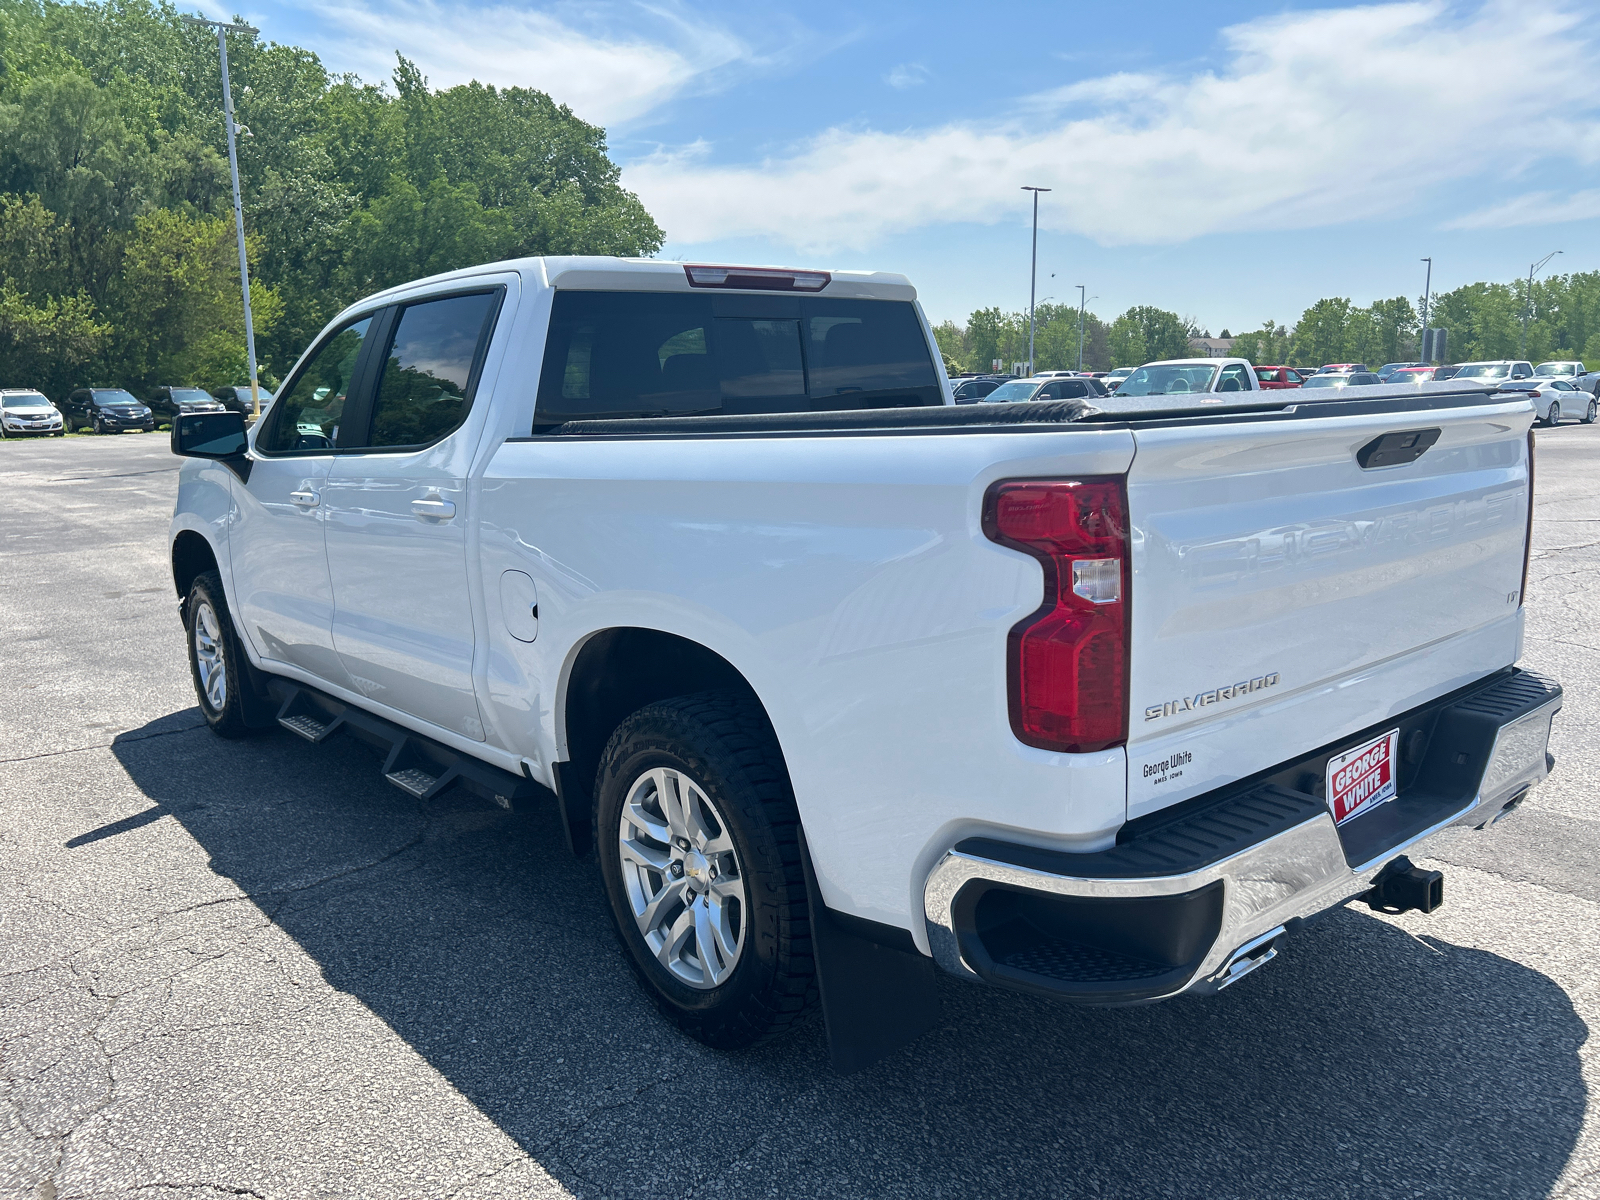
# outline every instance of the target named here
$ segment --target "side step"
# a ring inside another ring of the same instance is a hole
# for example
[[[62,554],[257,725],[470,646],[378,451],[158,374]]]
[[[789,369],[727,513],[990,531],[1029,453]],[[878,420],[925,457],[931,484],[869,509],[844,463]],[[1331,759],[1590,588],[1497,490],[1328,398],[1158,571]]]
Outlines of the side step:
[[[457,785],[508,810],[524,811],[534,805],[555,801],[555,792],[529,778],[512,774],[310,688],[273,677],[267,687],[278,704],[277,724],[315,745],[341,730],[386,753],[381,773],[393,785],[418,800],[430,800]]]

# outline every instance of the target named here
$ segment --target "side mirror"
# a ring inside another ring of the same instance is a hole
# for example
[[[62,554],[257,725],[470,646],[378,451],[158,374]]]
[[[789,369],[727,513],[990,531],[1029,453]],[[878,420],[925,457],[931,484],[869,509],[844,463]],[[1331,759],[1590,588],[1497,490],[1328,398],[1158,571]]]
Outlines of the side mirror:
[[[243,417],[239,413],[229,411],[181,415],[172,421],[171,448],[175,455],[220,461],[230,467],[243,480],[248,480],[251,465],[246,453],[248,446]]]

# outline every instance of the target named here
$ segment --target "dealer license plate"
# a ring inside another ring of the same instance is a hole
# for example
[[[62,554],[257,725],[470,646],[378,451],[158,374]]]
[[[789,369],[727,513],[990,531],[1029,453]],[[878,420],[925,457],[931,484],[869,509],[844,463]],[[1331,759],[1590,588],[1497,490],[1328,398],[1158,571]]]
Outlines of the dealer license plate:
[[[1394,729],[1364,744],[1330,758],[1326,774],[1326,793],[1335,824],[1340,825],[1370,811],[1385,802],[1394,799],[1397,793],[1396,761],[1398,749],[1399,729]]]

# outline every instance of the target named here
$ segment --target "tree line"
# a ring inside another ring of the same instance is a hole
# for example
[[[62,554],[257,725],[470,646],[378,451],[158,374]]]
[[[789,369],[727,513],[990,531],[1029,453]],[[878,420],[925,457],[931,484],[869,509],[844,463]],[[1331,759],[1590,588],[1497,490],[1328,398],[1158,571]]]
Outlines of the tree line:
[[[1477,282],[1431,298],[1428,326],[1447,330],[1451,362],[1512,358],[1578,360],[1600,365],[1600,270],[1535,280],[1530,296],[1526,279],[1508,284]],[[1333,362],[1381,363],[1420,360],[1420,304],[1399,296],[1361,307],[1335,296],[1312,303],[1291,327],[1268,320],[1261,328],[1236,335],[1231,353],[1256,363],[1318,366]],[[1193,319],[1148,306],[1134,306],[1108,324],[1092,313],[1084,314],[1083,369],[1102,370],[1192,355],[1188,339],[1204,335]],[[1028,360],[1028,313],[988,308],[973,312],[964,326],[948,320],[934,330],[948,368],[954,371],[988,371],[996,358],[1008,365]],[[1036,308],[1035,359],[1037,370],[1074,370],[1078,361],[1079,316],[1077,308],[1047,303]]]
[[[183,23],[167,0],[0,0],[0,385],[41,387],[52,399],[74,386],[222,385],[248,382],[216,35]],[[656,253],[664,236],[636,197],[622,188],[601,128],[587,124],[540,91],[470,84],[438,91],[403,57],[387,85],[330,73],[309,50],[229,33],[230,74],[240,134],[238,150],[252,279],[251,303],[264,381],[271,385],[333,314],[363,294],[435,272],[519,255],[593,253],[636,256]]]

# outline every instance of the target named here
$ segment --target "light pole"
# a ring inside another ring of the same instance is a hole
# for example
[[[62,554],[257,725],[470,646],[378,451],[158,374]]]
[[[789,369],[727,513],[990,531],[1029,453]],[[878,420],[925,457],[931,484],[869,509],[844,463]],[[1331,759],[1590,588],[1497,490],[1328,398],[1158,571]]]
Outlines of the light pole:
[[[1077,371],[1081,373],[1083,365],[1083,353],[1085,322],[1085,310],[1086,306],[1085,291],[1085,285],[1076,285],[1080,291],[1080,306],[1077,363]]]
[[[1420,260],[1428,264],[1422,308],[1421,328],[1419,338],[1419,352],[1427,353],[1428,312],[1431,289],[1431,257],[1427,257]],[[1427,365],[1431,365],[1431,356]]]
[[[1054,190],[1049,188],[1028,186],[1024,185],[1020,190],[1027,190],[1033,193],[1033,217],[1032,254],[1030,276],[1030,327],[1028,368],[1030,376],[1033,372],[1034,364],[1035,319],[1034,314],[1036,290],[1038,198],[1040,193]]]
[[[1559,250],[1550,253],[1536,263],[1530,264],[1522,325],[1522,334],[1519,352],[1519,357],[1526,357],[1526,347],[1527,329],[1532,307],[1531,290],[1534,274],[1554,257],[1564,252]]]
[[[210,27],[216,29],[220,56],[228,152],[231,175],[245,326],[253,415],[256,420],[260,415],[259,384],[250,299],[248,269],[236,148],[236,135],[240,128],[236,125],[231,95],[226,42],[226,33],[233,32],[255,35],[259,30],[242,24],[216,21],[185,15],[181,19],[191,25]]]

